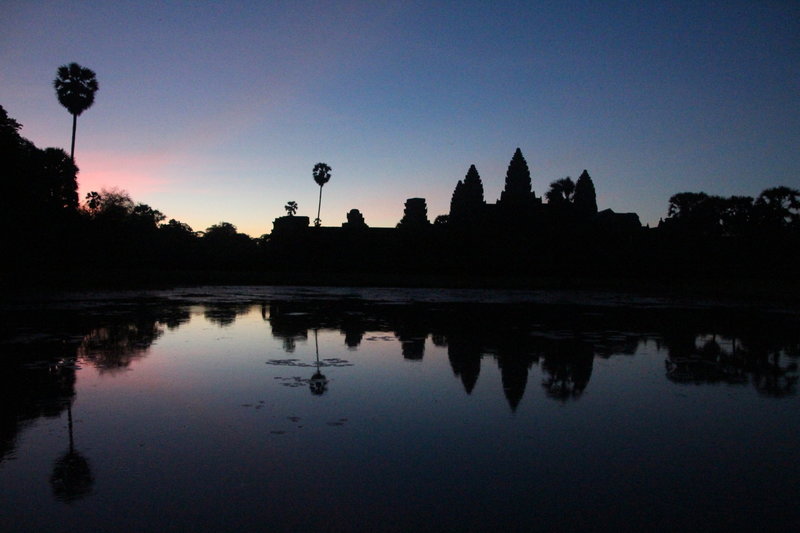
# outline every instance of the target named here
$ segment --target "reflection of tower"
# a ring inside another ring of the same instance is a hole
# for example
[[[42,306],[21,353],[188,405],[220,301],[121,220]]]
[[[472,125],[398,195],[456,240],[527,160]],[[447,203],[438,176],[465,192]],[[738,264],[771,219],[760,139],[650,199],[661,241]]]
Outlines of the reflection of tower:
[[[527,384],[528,374],[531,364],[530,359],[523,354],[498,354],[497,362],[501,372],[501,377],[504,393],[513,413],[523,397]]]
[[[448,339],[448,356],[453,371],[456,376],[460,376],[466,392],[470,394],[474,388],[480,372],[481,360],[481,349],[475,338],[464,338],[455,336]]]
[[[365,332],[361,317],[347,314],[343,319],[341,328],[345,334],[345,344],[349,349],[354,350],[360,345],[363,335]]]
[[[74,450],[73,425],[70,400],[68,407],[69,450],[60,458],[55,463],[50,480],[54,495],[58,500],[70,503],[90,493],[93,482],[93,478],[88,460]]]
[[[322,395],[327,389],[327,385],[328,381],[324,375],[320,371],[319,349],[318,342],[318,330],[314,329],[316,357],[316,371],[310,379],[309,384],[312,394],[317,395]]]
[[[307,332],[309,325],[309,318],[305,312],[298,312],[291,305],[278,302],[274,302],[269,305],[269,310],[262,308],[262,318],[266,319],[268,314],[273,337],[282,339],[284,351],[288,353],[293,353],[296,347],[296,340],[305,341],[307,338]]]
[[[402,335],[400,339],[401,343],[401,348],[403,357],[408,360],[422,360],[424,356],[425,346],[425,337],[403,338]]]

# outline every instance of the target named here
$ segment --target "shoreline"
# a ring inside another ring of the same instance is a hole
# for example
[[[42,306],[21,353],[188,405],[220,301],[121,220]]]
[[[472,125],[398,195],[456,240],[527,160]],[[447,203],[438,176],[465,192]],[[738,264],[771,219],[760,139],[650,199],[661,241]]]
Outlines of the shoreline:
[[[0,284],[4,294],[24,300],[26,294],[43,296],[53,291],[162,290],[208,286],[301,287],[414,289],[539,290],[558,292],[580,291],[625,294],[646,297],[689,299],[694,298],[734,302],[747,305],[779,305],[800,308],[800,280],[737,278],[659,278],[655,279],[608,277],[591,278],[572,276],[469,275],[374,273],[302,273],[239,271],[183,271],[142,269],[125,269],[70,272],[42,272],[22,276],[5,273]]]

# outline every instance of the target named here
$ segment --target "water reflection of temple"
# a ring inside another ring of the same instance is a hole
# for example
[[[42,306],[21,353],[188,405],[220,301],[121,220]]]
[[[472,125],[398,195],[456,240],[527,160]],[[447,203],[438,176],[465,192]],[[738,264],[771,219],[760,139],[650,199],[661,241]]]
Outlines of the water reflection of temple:
[[[667,376],[672,381],[751,383],[763,394],[778,396],[795,393],[797,378],[798,337],[786,333],[798,330],[768,318],[688,311],[625,309],[589,309],[567,306],[452,304],[375,304],[354,300],[343,302],[276,302],[270,305],[270,320],[273,336],[282,339],[288,352],[296,339],[307,338],[309,329],[327,328],[341,331],[349,348],[356,349],[367,331],[392,332],[400,345],[399,355],[408,360],[419,361],[424,358],[427,339],[446,351],[453,373],[461,382],[466,393],[471,395],[479,380],[483,360],[494,360],[500,372],[502,389],[512,410],[516,410],[525,395],[532,369],[537,366],[546,397],[562,402],[579,399],[589,387],[595,359],[634,354],[643,341],[654,340],[668,351]]]
[[[488,316],[479,309],[436,309],[422,305],[391,305],[371,306],[354,300],[347,305],[313,304],[275,302],[269,305],[269,319],[274,337],[281,339],[287,352],[293,351],[296,339],[307,339],[309,329],[316,331],[322,325],[330,329],[338,329],[344,333],[345,343],[351,349],[357,348],[366,331],[391,331],[400,344],[400,354],[406,360],[419,361],[424,358],[426,343],[430,336],[435,346],[446,349],[453,374],[460,379],[466,393],[470,395],[477,384],[483,358],[494,359],[500,371],[502,388],[511,409],[515,411],[526,391],[530,372],[534,365],[541,365],[543,376],[542,384],[549,397],[563,401],[579,397],[588,385],[595,353],[601,354],[604,348],[573,339],[554,339],[533,335],[530,329],[519,327],[518,317],[511,319],[516,310],[498,306]],[[261,314],[266,318],[268,312],[265,308]]]

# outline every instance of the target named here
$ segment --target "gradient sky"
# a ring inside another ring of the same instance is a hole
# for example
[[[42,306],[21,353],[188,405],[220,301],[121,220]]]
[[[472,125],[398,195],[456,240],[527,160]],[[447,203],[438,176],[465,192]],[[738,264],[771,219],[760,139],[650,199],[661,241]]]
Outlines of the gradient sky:
[[[313,2],[289,1],[261,2],[51,2],[0,0],[0,104],[23,126],[22,134],[37,145],[69,148],[71,118],[58,103],[52,85],[57,66],[74,61],[95,71],[100,85],[95,104],[78,119],[76,153],[81,193],[115,187],[198,230],[226,220],[252,236],[268,233],[288,200],[299,202],[299,215],[316,216],[318,190],[310,171],[319,160],[333,167],[332,180],[323,188],[322,224],[340,226],[350,208],[360,208],[370,226],[393,226],[401,219],[405,198],[426,197],[430,219],[447,212],[454,185],[474,163],[483,180],[487,201],[495,202],[503,187],[506,168],[515,148],[520,147],[531,169],[535,193],[542,196],[551,181],[588,170],[597,188],[599,208],[639,212],[643,223],[655,223],[665,215],[670,195],[683,191],[752,195],[777,184],[800,188],[800,1],[620,2],[607,1]]]

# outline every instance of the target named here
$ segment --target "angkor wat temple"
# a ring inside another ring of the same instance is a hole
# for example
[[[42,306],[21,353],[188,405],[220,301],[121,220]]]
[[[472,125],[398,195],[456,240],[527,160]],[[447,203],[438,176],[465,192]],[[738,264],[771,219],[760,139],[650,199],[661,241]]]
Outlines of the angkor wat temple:
[[[395,228],[371,228],[357,209],[350,210],[342,227],[310,227],[308,217],[284,216],[275,220],[269,242],[273,267],[293,270],[392,271],[407,273],[478,274],[518,273],[523,275],[614,271],[625,270],[631,265],[629,254],[644,232],[637,214],[598,210],[594,185],[586,169],[574,183],[569,177],[553,182],[545,195],[546,202],[533,191],[530,171],[519,147],[510,161],[505,179],[505,187],[496,203],[487,203],[482,182],[475,165],[470,166],[464,179],[457,182],[452,196],[449,213],[429,221],[425,198],[407,198],[403,217]]]

